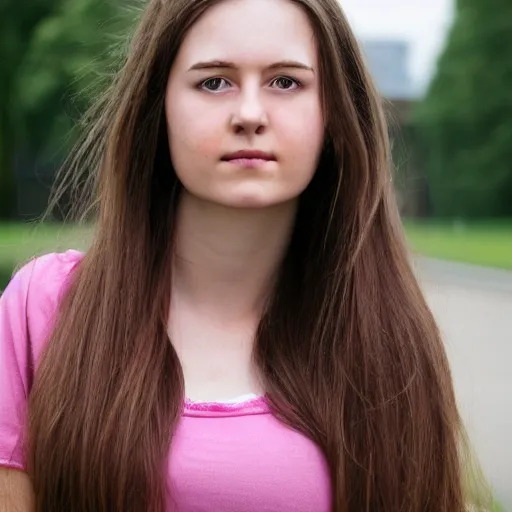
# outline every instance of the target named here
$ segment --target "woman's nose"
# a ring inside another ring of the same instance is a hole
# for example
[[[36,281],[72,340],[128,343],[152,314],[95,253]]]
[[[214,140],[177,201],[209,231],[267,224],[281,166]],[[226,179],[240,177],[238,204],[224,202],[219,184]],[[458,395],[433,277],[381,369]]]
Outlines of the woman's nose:
[[[236,109],[232,116],[231,125],[236,134],[244,133],[247,134],[262,134],[268,126],[268,117],[263,104],[260,92],[255,90],[250,90],[242,93]]]

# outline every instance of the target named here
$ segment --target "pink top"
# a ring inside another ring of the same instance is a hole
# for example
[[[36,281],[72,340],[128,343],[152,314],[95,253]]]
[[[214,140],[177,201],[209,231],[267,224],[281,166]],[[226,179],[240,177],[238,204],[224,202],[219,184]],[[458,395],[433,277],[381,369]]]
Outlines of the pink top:
[[[172,443],[168,467],[168,484],[170,491],[168,510],[178,512],[312,512],[328,512],[331,508],[331,486],[326,462],[320,450],[312,441],[278,421],[270,412],[264,398],[255,398],[237,403],[194,403],[187,400]],[[32,261],[16,273],[0,300],[0,465],[24,470],[22,451],[27,402],[35,369],[51,328],[67,276],[81,260],[82,252],[70,251],[45,255]]]

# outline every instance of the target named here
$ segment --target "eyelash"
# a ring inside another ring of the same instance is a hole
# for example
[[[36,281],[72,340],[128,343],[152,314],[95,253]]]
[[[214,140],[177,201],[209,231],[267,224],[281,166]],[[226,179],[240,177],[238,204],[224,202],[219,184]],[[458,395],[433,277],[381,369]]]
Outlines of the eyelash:
[[[206,90],[210,92],[217,92],[214,90],[210,90],[204,87],[206,83],[212,80],[224,80],[227,84],[231,83],[226,79],[222,77],[211,77],[202,81],[197,84],[197,88],[201,90]],[[298,80],[294,78],[287,76],[282,75],[274,78],[270,83],[272,83],[280,79],[290,80],[292,82],[296,85],[296,89],[291,89],[294,90],[302,88],[302,83]],[[281,89],[286,91],[290,89],[288,89]]]

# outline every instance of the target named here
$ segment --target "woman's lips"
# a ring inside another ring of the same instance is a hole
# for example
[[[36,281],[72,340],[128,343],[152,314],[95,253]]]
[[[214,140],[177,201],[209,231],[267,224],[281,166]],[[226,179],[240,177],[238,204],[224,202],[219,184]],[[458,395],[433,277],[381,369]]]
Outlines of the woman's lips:
[[[275,156],[271,153],[258,150],[242,150],[223,156],[221,160],[236,166],[247,168],[254,168],[261,167],[276,160]]]
[[[232,165],[247,168],[254,168],[261,167],[274,161],[272,160],[267,160],[256,158],[237,158],[235,159],[227,160],[226,162]]]

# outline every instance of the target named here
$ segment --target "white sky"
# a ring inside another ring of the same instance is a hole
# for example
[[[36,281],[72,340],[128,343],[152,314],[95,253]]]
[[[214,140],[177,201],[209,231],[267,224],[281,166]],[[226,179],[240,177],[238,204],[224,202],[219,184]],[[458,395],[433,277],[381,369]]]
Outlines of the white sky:
[[[415,87],[422,91],[432,75],[437,57],[444,44],[446,36],[453,19],[453,0],[339,0],[357,36],[363,38],[382,38],[403,39],[411,43],[409,68]]]

